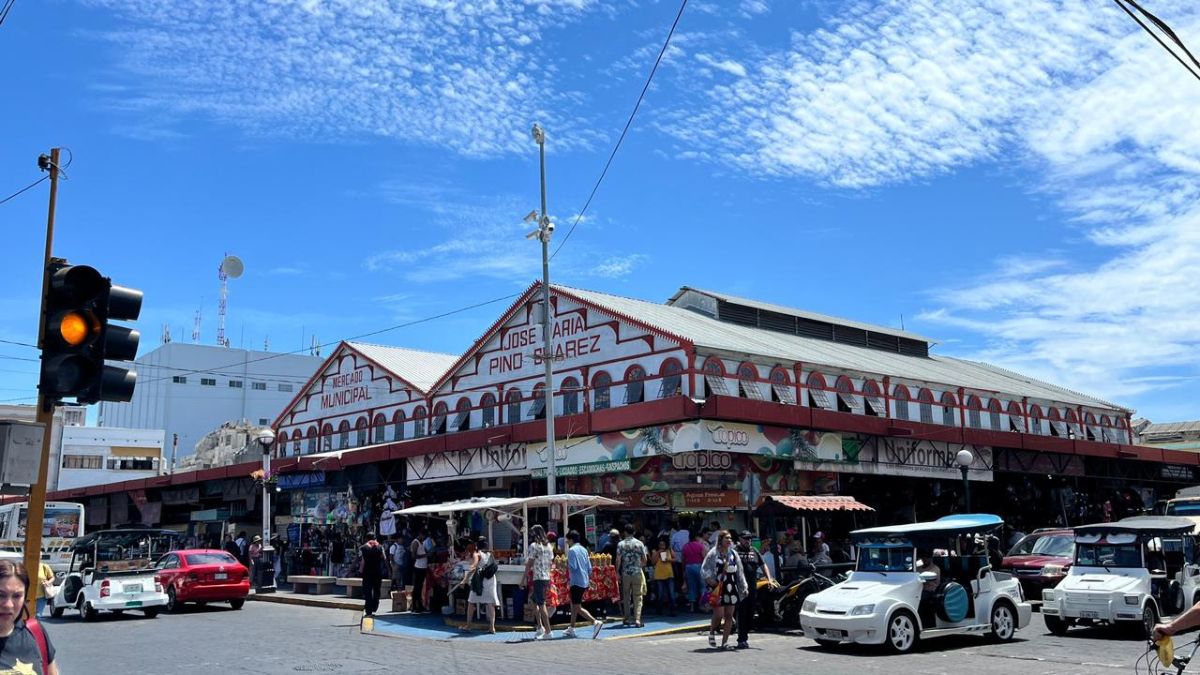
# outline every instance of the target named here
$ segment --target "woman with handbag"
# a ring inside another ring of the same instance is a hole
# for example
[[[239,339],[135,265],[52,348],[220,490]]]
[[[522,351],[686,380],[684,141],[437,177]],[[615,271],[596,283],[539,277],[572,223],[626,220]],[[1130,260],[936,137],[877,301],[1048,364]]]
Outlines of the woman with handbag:
[[[496,607],[499,603],[497,572],[498,564],[490,550],[489,541],[481,536],[477,542],[468,542],[466,556],[471,561],[470,566],[458,586],[469,584],[470,592],[468,598],[467,616],[463,631],[472,630],[472,620],[477,606],[482,604],[486,613],[490,633],[495,634]]]
[[[716,632],[719,627],[722,631],[721,649],[732,649],[728,643],[732,630],[737,604],[748,595],[748,588],[741,562],[732,545],[732,535],[727,531],[721,531],[718,536],[717,545],[710,550],[702,565],[702,575],[706,584],[711,588],[711,598],[713,613],[708,641],[711,648],[717,648]]]

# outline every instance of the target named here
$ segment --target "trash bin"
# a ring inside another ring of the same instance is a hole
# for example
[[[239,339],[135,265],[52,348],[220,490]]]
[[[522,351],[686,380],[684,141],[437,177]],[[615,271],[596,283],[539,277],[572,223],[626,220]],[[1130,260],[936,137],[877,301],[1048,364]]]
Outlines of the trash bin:
[[[261,561],[257,561],[255,570],[256,588],[274,587],[274,572],[273,565]]]

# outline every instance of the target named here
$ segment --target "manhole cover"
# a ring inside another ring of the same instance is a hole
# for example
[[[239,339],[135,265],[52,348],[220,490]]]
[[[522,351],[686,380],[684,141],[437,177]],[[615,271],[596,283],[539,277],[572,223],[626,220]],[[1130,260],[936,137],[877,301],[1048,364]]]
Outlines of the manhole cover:
[[[340,663],[331,662],[327,663],[306,664],[293,667],[295,671],[304,672],[334,672],[340,670],[344,665]]]

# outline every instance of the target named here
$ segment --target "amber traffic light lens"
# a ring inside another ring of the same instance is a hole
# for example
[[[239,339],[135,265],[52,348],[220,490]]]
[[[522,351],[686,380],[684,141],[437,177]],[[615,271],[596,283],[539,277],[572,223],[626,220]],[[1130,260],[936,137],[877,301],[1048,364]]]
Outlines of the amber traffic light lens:
[[[71,312],[62,317],[60,324],[60,333],[63,340],[66,344],[73,346],[78,346],[83,344],[87,340],[90,330],[90,323],[83,314],[76,312]]]

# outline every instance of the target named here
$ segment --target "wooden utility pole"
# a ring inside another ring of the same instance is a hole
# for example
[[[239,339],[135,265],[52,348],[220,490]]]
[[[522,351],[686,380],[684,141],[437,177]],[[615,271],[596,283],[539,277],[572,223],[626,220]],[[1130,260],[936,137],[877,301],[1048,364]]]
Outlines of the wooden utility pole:
[[[36,604],[41,588],[38,578],[42,557],[42,536],[51,448],[54,412],[57,401],[45,397],[39,380],[39,393],[37,401],[37,422],[43,426],[43,438],[37,483],[31,486],[25,526],[25,565],[31,584],[26,599],[26,606],[30,616],[36,612]],[[43,349],[46,302],[49,290],[49,266],[52,256],[56,200],[59,172],[60,148],[53,148],[49,159],[50,187],[45,252],[42,269],[43,273],[41,308],[39,315],[39,327],[38,348]]]

